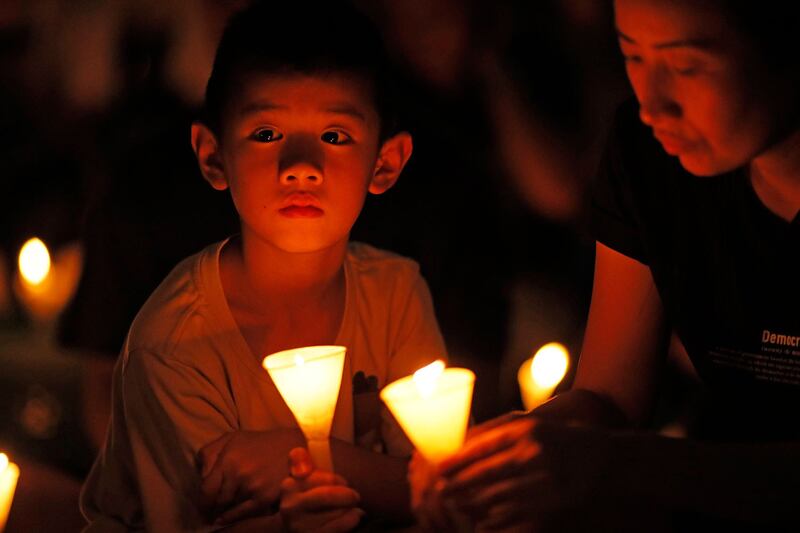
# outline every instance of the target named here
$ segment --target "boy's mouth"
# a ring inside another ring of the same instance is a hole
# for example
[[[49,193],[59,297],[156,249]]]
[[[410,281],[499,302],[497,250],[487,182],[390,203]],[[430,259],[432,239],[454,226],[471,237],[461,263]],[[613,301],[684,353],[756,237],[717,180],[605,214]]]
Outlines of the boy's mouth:
[[[315,218],[323,216],[323,211],[319,208],[312,206],[289,206],[278,210],[282,215],[288,218]]]
[[[291,194],[287,197],[279,211],[282,215],[291,218],[312,218],[321,217],[324,213],[317,198],[312,194],[304,192],[296,192]]]

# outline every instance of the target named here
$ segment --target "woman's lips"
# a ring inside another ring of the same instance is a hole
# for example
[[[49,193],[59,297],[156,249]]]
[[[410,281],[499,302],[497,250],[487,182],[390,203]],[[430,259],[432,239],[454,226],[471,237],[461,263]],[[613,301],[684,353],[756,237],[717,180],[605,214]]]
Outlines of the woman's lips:
[[[291,205],[278,210],[282,215],[288,218],[315,218],[320,217],[324,214],[323,210],[315,206],[309,205]]]
[[[654,135],[661,144],[666,152],[671,155],[676,155],[691,150],[694,145],[694,143],[678,135],[665,131],[655,130]]]

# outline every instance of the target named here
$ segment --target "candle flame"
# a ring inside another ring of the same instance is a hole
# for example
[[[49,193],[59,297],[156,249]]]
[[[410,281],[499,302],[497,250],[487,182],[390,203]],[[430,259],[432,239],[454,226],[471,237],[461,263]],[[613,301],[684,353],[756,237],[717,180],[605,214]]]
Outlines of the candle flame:
[[[35,285],[42,283],[49,273],[51,265],[50,255],[46,246],[39,238],[32,238],[25,243],[20,250],[18,263],[21,275],[29,283]]]
[[[7,469],[9,462],[8,456],[4,453],[0,452],[0,474],[1,474]]]
[[[560,383],[566,373],[569,361],[569,356],[568,351],[564,346],[557,342],[553,342],[545,345],[536,352],[531,365],[531,374],[534,381],[539,387],[546,388],[554,387]]]
[[[445,364],[442,360],[438,360],[416,371],[413,376],[413,380],[420,395],[424,398],[430,398],[435,391],[439,379],[445,368]]]

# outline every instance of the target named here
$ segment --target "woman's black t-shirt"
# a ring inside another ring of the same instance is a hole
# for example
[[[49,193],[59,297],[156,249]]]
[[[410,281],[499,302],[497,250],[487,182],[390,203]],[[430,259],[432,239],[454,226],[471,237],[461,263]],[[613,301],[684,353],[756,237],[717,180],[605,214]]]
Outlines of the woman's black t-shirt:
[[[677,158],[667,155],[639,119],[635,100],[625,104],[618,110],[605,159],[595,189],[593,215],[597,241],[650,267],[670,324],[682,341],[698,373],[720,406],[716,424],[744,437],[771,438],[800,435],[800,243],[800,217],[789,223],[768,210],[757,197],[743,169],[712,177],[695,177],[683,169]]]

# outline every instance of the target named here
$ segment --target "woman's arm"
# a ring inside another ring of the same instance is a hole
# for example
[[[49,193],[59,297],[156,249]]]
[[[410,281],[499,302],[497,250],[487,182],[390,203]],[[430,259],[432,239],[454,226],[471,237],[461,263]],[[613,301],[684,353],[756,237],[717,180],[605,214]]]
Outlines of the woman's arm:
[[[716,443],[667,438],[648,432],[606,430],[631,425],[640,425],[647,419],[653,400],[655,385],[668,340],[661,303],[648,268],[598,243],[594,290],[586,335],[574,387],[526,416],[476,432],[457,455],[440,466],[448,482],[444,493],[450,495],[482,525],[494,527],[602,516],[612,524],[643,518],[647,520],[677,512],[693,512],[712,517],[755,524],[791,524],[800,521],[795,503],[800,495],[800,446],[797,442],[760,444]]]
[[[616,428],[642,424],[651,409],[658,372],[666,353],[668,338],[662,307],[649,267],[597,242],[593,292],[584,340],[575,380],[572,389],[537,408],[533,414],[542,419]]]
[[[639,425],[646,419],[652,406],[659,369],[666,355],[668,334],[661,302],[649,267],[597,242],[593,292],[583,345],[573,389],[589,391],[618,409],[631,424]]]
[[[592,500],[596,489],[607,495],[626,490],[625,480],[616,474],[620,467],[609,432],[588,429],[592,427],[613,428],[643,423],[650,411],[659,367],[664,357],[668,338],[660,299],[648,267],[598,243],[593,293],[586,334],[573,390],[559,396],[528,415],[499,424],[492,422],[472,433],[461,451],[441,465],[441,471],[447,482],[447,489],[478,522],[499,519],[517,523],[564,511],[569,506]],[[585,426],[579,430],[570,426]]]

